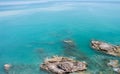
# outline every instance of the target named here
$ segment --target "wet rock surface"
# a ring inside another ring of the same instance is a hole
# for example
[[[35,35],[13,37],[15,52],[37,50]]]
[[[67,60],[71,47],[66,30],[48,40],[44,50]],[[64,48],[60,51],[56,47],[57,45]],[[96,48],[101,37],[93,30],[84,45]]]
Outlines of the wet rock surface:
[[[115,56],[119,56],[120,58],[120,46],[110,44],[100,41],[92,40],[91,43],[92,48],[99,51],[103,52],[107,54]]]
[[[117,60],[108,60],[110,61],[106,64],[109,66],[114,67],[118,67],[119,65],[119,61]]]
[[[120,74],[120,65],[118,60],[108,60],[110,61],[106,64],[113,69],[113,71],[119,74]]]
[[[72,59],[64,57],[53,56],[52,58],[48,59],[45,60],[43,64],[41,64],[40,68],[45,70],[49,72],[51,72],[57,74],[67,74],[75,72],[84,71],[87,69],[87,65],[86,62],[82,62],[76,61]]]

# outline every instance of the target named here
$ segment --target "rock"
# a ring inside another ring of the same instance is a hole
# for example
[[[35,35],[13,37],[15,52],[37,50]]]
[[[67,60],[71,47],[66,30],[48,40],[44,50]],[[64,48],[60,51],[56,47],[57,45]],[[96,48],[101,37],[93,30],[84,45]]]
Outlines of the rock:
[[[13,66],[10,64],[5,64],[4,67],[5,71],[11,70],[9,69]]]
[[[66,72],[70,72],[71,71],[72,73],[72,69],[74,65],[72,64],[74,63],[68,62],[61,62],[63,63],[59,63],[57,66],[58,68],[64,70]]]
[[[75,57],[76,59],[83,60],[88,59],[88,58],[84,52],[80,51],[79,47],[78,49],[77,46],[76,42],[71,39],[65,39],[67,40],[63,40],[62,43],[64,51],[63,50],[64,54],[64,55],[69,56]]]
[[[74,41],[69,39],[67,40],[63,40],[64,47],[67,49],[72,49],[76,48],[76,45]]]
[[[117,60],[110,60],[109,63],[106,64],[109,66],[114,67],[114,68],[119,66],[119,61]]]
[[[119,74],[120,74],[120,72],[119,61],[117,60],[111,60],[106,64],[111,67],[112,67],[113,71],[118,73]]]
[[[45,63],[41,64],[40,68],[46,70],[46,71],[58,74],[63,74],[76,72],[81,71],[85,71],[87,69],[87,65],[86,62],[82,62],[76,61],[72,59],[64,57],[61,57],[55,56],[49,59],[48,58],[43,62]]]
[[[77,62],[75,63],[74,64],[74,65],[72,69],[72,72],[76,72],[77,70],[81,71],[85,71],[83,69],[87,70],[85,69],[87,69],[86,64],[86,62]]]
[[[120,74],[120,68],[118,66],[117,68],[113,68],[113,72],[114,71]]]
[[[109,44],[104,42],[93,40],[92,39],[91,44],[92,48],[105,53],[111,55],[115,56],[119,56],[120,58],[120,46]]]

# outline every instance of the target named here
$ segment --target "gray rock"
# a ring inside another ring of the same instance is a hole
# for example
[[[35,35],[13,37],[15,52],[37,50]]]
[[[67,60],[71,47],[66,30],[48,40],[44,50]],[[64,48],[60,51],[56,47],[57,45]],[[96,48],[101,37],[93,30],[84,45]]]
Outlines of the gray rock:
[[[117,60],[108,60],[110,61],[106,64],[109,66],[114,67],[114,68],[119,66],[119,61]]]
[[[41,64],[40,68],[46,70],[46,71],[58,74],[63,74],[76,72],[81,71],[85,71],[87,68],[87,64],[84,62],[75,61],[75,60],[68,58],[64,57],[60,57],[56,56],[49,59],[46,59],[43,64]]]
[[[66,72],[71,72],[72,70],[73,65],[74,67],[73,63],[69,62],[62,62],[57,65],[59,69],[61,69],[65,71]]]
[[[113,71],[119,74],[120,74],[120,72],[119,61],[117,60],[111,60],[106,64],[111,67],[112,67]]]
[[[93,40],[92,39],[91,44],[92,48],[99,51],[103,52],[107,54],[115,56],[119,56],[120,58],[120,46],[109,44],[104,42]]]

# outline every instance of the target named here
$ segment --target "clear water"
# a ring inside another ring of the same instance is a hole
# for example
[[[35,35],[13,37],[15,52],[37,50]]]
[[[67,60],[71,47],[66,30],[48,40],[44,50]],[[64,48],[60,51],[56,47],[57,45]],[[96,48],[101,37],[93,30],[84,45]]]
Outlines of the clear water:
[[[4,64],[7,63],[13,64],[14,66],[9,73],[10,74],[46,74],[48,73],[41,71],[39,67],[45,58],[45,57],[49,57],[54,55],[58,55],[72,57],[76,58],[78,60],[88,61],[89,69],[95,72],[94,73],[98,74],[97,71],[102,69],[105,67],[104,66],[103,62],[99,63],[102,59],[119,59],[118,57],[114,57],[100,53],[97,52],[90,48],[90,40],[93,39],[101,40],[115,44],[120,44],[120,2],[73,2],[63,1],[59,2],[55,1],[50,1],[52,2],[36,2],[26,3],[22,2],[18,4],[16,3],[0,3],[0,74],[5,74],[3,67]],[[69,50],[65,50],[63,47],[62,42],[65,39],[70,39],[74,40],[77,46],[76,51]],[[107,74],[106,72],[103,74]]]

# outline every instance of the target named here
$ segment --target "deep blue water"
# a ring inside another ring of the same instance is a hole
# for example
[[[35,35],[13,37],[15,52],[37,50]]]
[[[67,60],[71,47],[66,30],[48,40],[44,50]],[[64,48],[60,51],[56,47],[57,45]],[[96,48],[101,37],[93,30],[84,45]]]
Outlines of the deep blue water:
[[[56,2],[51,1],[53,2],[36,2],[26,3],[22,2],[18,4],[19,3],[4,3],[4,2],[0,4],[0,74],[5,74],[3,69],[3,65],[6,63],[14,64],[15,68],[11,70],[9,74],[48,74],[39,69],[40,62],[41,64],[45,58],[45,57],[49,57],[55,55],[59,55],[64,56],[73,57],[79,60],[80,59],[78,56],[86,56],[88,58],[87,62],[90,59],[99,60],[103,58],[108,58],[112,56],[110,56],[102,54],[100,54],[92,49],[90,47],[90,40],[93,39],[100,40],[119,45],[120,43],[120,2],[67,2],[69,1],[64,2],[64,1],[60,2],[54,1]],[[78,53],[68,51],[66,52],[65,51],[62,44],[62,40],[66,40],[64,39],[73,39],[76,44]],[[78,55],[76,56],[72,54],[76,53]],[[68,52],[70,52],[70,54],[66,53]],[[92,68],[92,70],[94,70],[95,71],[96,70]],[[113,59],[116,57],[112,57]],[[96,68],[95,66],[96,64],[93,66]]]

